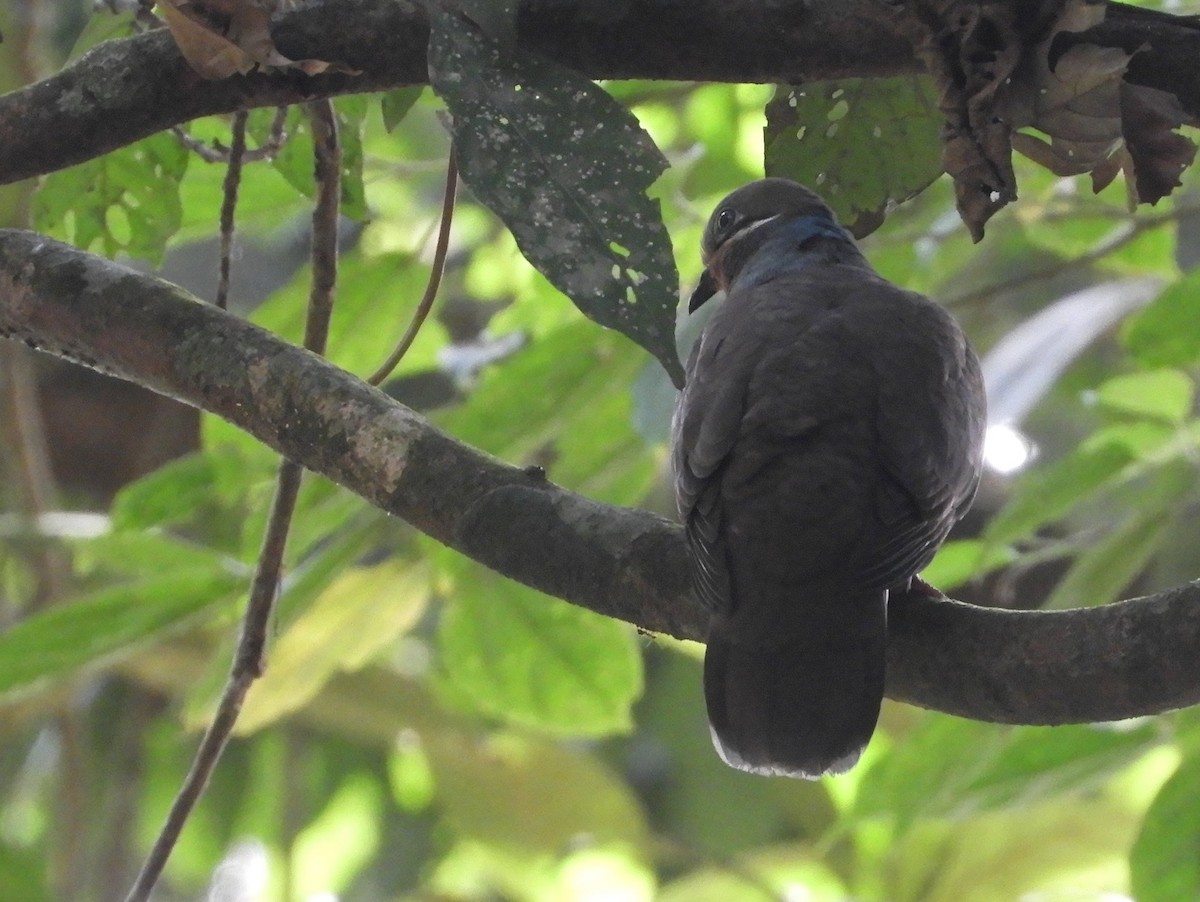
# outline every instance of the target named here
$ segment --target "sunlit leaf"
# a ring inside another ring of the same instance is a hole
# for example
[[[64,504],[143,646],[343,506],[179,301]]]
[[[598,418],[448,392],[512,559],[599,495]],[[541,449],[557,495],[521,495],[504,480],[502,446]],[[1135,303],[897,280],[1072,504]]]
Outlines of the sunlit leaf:
[[[335,672],[360,669],[413,625],[423,612],[429,591],[428,568],[399,558],[371,567],[350,568],[341,572],[303,613],[293,621],[271,647],[269,669],[250,691],[236,728],[242,734],[251,733],[306,704]]]
[[[382,838],[383,793],[377,779],[364,772],[357,772],[344,780],[314,820],[300,832],[291,848],[292,883],[304,899],[344,892],[363,866],[375,855]]]
[[[989,813],[950,824],[926,823],[906,836],[906,842],[889,848],[897,872],[890,883],[903,889],[887,897],[902,902],[1005,902],[1009,900],[1050,900],[1059,901],[1125,899],[1126,879],[1125,854],[1137,826],[1138,815],[1127,805],[1101,795],[1052,798],[1024,808]]]
[[[86,666],[109,662],[138,648],[142,643],[188,623],[192,617],[227,599],[232,591],[244,583],[245,578],[214,569],[180,570],[81,596],[19,622],[0,635],[0,698],[26,692],[71,676]]]
[[[69,59],[76,59],[102,42],[135,34],[137,28],[136,15],[131,9],[119,10],[102,5],[92,9],[86,24],[72,45]]]
[[[345,369],[365,375],[377,367],[403,333],[421,297],[429,270],[405,253],[388,253],[374,256],[356,255],[344,260],[339,267],[339,284],[325,356]],[[311,274],[306,268],[257,309],[251,317],[254,322],[281,335],[295,343],[302,342]],[[435,365],[437,350],[446,343],[445,330],[435,321],[426,323],[404,362],[403,372]]]
[[[431,84],[450,108],[456,152],[465,182],[476,196],[501,217],[515,237],[524,255],[591,319],[627,334],[657,357],[680,385],[683,372],[675,351],[674,328],[679,286],[670,240],[663,225],[658,202],[650,200],[644,192],[666,167],[666,161],[630,113],[590,80],[539,57],[511,55],[466,22],[440,10],[434,14],[429,56]]]
[[[802,899],[808,902],[842,902],[849,897],[846,887],[830,867],[804,847],[775,846],[738,857],[735,867],[707,867],[692,872],[666,885],[656,898],[656,902],[775,902],[782,899]]]
[[[980,576],[1014,561],[1018,556],[1010,546],[973,540],[953,540],[942,546],[933,560],[920,574],[922,579],[943,591],[949,591],[975,577]]]
[[[1124,345],[1146,367],[1171,366],[1189,367],[1200,361],[1200,269],[1193,271],[1167,287],[1153,303],[1128,321],[1123,333]]]
[[[204,536],[203,545],[235,555],[240,546],[249,484],[257,476],[233,454],[209,454],[197,452],[168,463],[123,488],[114,499],[111,513],[114,532],[130,535],[173,527]]]
[[[1200,756],[1193,754],[1183,761],[1177,771],[1162,788],[1147,812],[1142,828],[1130,855],[1131,887],[1138,902],[1175,902],[1179,900],[1200,898],[1200,865],[1196,851],[1200,844],[1200,807],[1196,804],[1200,795]]]
[[[263,716],[290,711],[307,700],[321,684],[340,673],[339,663],[361,668],[364,656],[376,649],[373,636],[347,637],[339,612],[334,609],[346,590],[355,596],[345,603],[352,609],[344,615],[350,620],[364,616],[362,606],[371,604],[373,596],[353,594],[357,585],[370,585],[375,577],[385,582],[383,573],[357,573],[356,568],[365,555],[377,548],[385,533],[380,529],[382,515],[363,511],[360,501],[356,509],[358,516],[338,517],[336,509],[349,494],[339,491],[331,495],[335,513],[322,524],[320,504],[302,511],[298,503],[295,519],[299,536],[290,537],[306,541],[289,542],[285,573],[275,605],[274,629],[285,632],[294,623],[305,621],[288,654],[294,656],[292,666],[303,667],[306,660],[318,672],[296,677],[300,684],[296,688],[267,684]],[[227,677],[228,665],[238,637],[233,631],[224,637],[222,649],[212,656],[204,676],[189,682],[182,717],[186,727],[201,730],[210,720]],[[380,634],[395,637],[394,629],[415,614],[405,605],[419,601],[405,594],[413,587],[402,580],[389,597],[396,605],[379,611]],[[307,620],[304,615],[329,591],[326,609]],[[315,635],[325,629],[330,630],[328,650]],[[262,527],[252,530],[256,547],[261,545]],[[306,552],[297,556],[294,545]]]
[[[623,623],[550,598],[475,565],[454,560],[455,585],[443,613],[438,637],[442,664],[455,695],[489,717],[563,736],[600,736],[628,731],[632,725],[629,708],[642,692],[642,661],[633,630]]]
[[[863,777],[857,793],[856,812],[863,816],[888,816],[904,828],[921,817],[966,817],[980,811],[1030,804],[1041,799],[1087,789],[1128,764],[1160,740],[1152,725],[1126,730],[1090,726],[1012,727],[978,723],[948,716],[931,716],[901,738],[889,754],[879,758]]]
[[[408,811],[420,811],[428,807],[434,799],[436,790],[428,753],[411,730],[398,735],[396,745],[388,759],[388,776],[393,795],[400,807]]]
[[[1157,551],[1171,523],[1156,510],[1130,519],[1099,541],[1090,545],[1077,557],[1045,603],[1046,608],[1062,608],[1101,605],[1117,600],[1123,589],[1133,581]]]
[[[821,192],[841,219],[859,238],[881,225],[889,204],[899,203],[920,192],[943,172],[939,139],[945,116],[938,110],[935,92],[927,78],[907,76],[884,79],[845,79],[780,87],[767,107],[765,166],[768,175],[788,177]]]
[[[1096,400],[1102,406],[1113,411],[1158,419],[1171,423],[1181,423],[1191,411],[1196,384],[1184,373],[1175,369],[1160,369],[1113,377],[1102,384],[1096,391]]]
[[[439,423],[458,438],[515,464],[543,465],[550,478],[572,489],[611,503],[631,505],[639,502],[655,477],[656,465],[651,450],[633,429],[630,384],[647,359],[629,343],[613,333],[598,334],[589,324],[577,322],[537,338],[507,361],[485,373],[465,404],[439,418]]]
[[[149,530],[116,531],[94,538],[70,543],[74,553],[74,571],[81,576],[100,574],[110,580],[114,578],[141,578],[160,575],[170,570],[227,570],[231,573],[242,573],[249,577],[250,570],[242,561],[220,550],[166,530]]]
[[[505,733],[477,743],[440,732],[426,738],[437,786],[438,803],[458,834],[524,855],[559,854],[583,836],[593,845],[620,843],[637,849],[646,841],[647,827],[644,813],[632,792],[617,776],[591,756],[540,740]]]

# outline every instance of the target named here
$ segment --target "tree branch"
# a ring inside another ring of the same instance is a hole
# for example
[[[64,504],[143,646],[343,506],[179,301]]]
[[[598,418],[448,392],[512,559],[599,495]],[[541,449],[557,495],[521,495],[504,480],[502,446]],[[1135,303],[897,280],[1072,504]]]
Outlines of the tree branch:
[[[128,380],[222,416],[275,449],[494,570],[562,599],[657,632],[695,639],[704,637],[706,615],[690,596],[681,529],[656,515],[597,503],[454,441],[401,404],[316,356],[200,301],[172,285],[29,232],[0,229],[0,334]],[[889,631],[888,694],[893,698],[985,721],[1040,724],[1113,720],[1200,704],[1200,582],[1149,597],[1092,609],[1040,612],[985,609],[915,594],[893,599]]]
[[[321,97],[426,83],[427,16],[418,4],[388,0],[341,0],[335,3],[308,4],[279,16],[274,25],[275,44],[291,59],[329,59],[362,71],[360,75],[331,74],[309,77],[291,70],[205,82],[186,65],[165,30],[102,44],[51,78],[0,97],[0,184],[50,172],[92,158],[193,118],[255,107],[291,104]],[[800,82],[847,76],[874,77],[921,71],[906,41],[895,27],[892,8],[879,0],[811,0],[801,3],[764,3],[759,0],[697,0],[685,4],[666,0],[632,0],[614,7],[568,0],[525,0],[520,9],[518,36],[526,47],[600,80],[637,78],[734,82]],[[1141,49],[1131,63],[1129,79],[1177,93],[1187,113],[1200,121],[1200,34],[1194,18],[1169,16],[1110,2],[1107,22],[1070,40]]]

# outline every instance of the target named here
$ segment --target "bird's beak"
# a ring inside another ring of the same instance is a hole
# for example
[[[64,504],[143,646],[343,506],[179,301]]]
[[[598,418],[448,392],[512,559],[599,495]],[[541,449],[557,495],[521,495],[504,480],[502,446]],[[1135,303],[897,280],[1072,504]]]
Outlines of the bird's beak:
[[[691,296],[688,305],[689,314],[694,312],[714,295],[720,289],[710,270],[706,268]]]

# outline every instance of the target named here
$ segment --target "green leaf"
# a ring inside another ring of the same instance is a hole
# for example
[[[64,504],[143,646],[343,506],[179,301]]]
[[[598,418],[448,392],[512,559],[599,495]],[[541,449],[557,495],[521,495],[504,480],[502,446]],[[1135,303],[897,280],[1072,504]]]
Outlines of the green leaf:
[[[1130,854],[1130,872],[1133,894],[1139,902],[1175,902],[1179,900],[1200,898],[1200,820],[1200,756],[1192,755],[1183,761],[1176,772],[1161,789],[1146,814],[1143,826]]]
[[[1046,603],[1049,608],[1090,606],[1108,603],[1117,599],[1120,592],[1134,580],[1158,550],[1173,526],[1170,511],[1191,493],[1196,481],[1194,463],[1184,460],[1153,468],[1143,478],[1131,481],[1115,499],[1114,507],[1127,512],[1097,540],[1090,542],[1079,554]]]
[[[1060,461],[1031,473],[1022,481],[1016,494],[986,527],[985,538],[992,543],[1006,544],[1028,537],[1041,526],[1057,519],[1116,477],[1134,457],[1129,449],[1113,442],[1090,447],[1079,448]]]
[[[342,153],[341,182],[341,212],[352,219],[365,220],[367,215],[362,173],[363,162],[361,140],[363,123],[370,101],[364,96],[337,97],[334,107]],[[288,112],[285,128],[288,138],[275,157],[272,164],[298,192],[309,198],[315,197],[314,165],[314,150],[310,120],[301,106],[294,106]]]
[[[378,780],[372,775],[359,770],[344,780],[318,815],[299,832],[291,846],[291,881],[299,898],[316,898],[345,893],[354,878],[376,853],[380,844],[383,825],[383,795]]]
[[[244,169],[239,187],[236,220],[239,242],[252,243],[265,250],[270,242],[285,246],[293,237],[295,224],[311,215],[311,202],[291,184],[273,162],[249,163]],[[198,161],[189,166],[180,184],[180,194],[183,216],[176,240],[180,242],[212,240],[217,228],[217,216],[224,190],[226,166]],[[230,143],[230,122],[228,118],[215,116],[192,121],[187,127],[189,136],[195,141],[226,146]],[[261,148],[270,135],[270,128],[275,116],[275,109],[250,110],[247,125],[247,144],[250,149]],[[299,107],[289,107],[285,122],[285,133],[303,118]],[[238,276],[240,267],[234,262],[234,299],[240,295]],[[312,160],[310,155],[307,164],[311,183]]]
[[[350,568],[337,575],[312,604],[293,621],[270,648],[270,665],[263,677],[254,684],[235,728],[241,736],[253,732],[306,704],[336,672],[360,670],[415,623],[424,611],[429,592],[428,567],[397,558],[375,566]]]
[[[870,233],[882,222],[889,204],[899,203],[919,193],[942,173],[940,136],[945,116],[938,110],[936,93],[929,78],[907,76],[884,79],[845,79],[779,87],[766,109],[765,168],[768,175],[790,178],[819,191],[857,238]]]
[[[408,86],[390,90],[380,95],[380,105],[383,123],[386,131],[391,132],[397,127],[420,97],[423,90],[423,86]]]
[[[627,785],[592,757],[536,738],[503,733],[477,743],[450,732],[420,731],[435,775],[438,799],[449,822],[460,835],[525,856],[543,854],[560,854],[585,835],[595,847],[617,842],[637,850],[647,841],[648,828],[640,806]]]
[[[152,263],[161,262],[167,241],[183,221],[178,186],[188,166],[189,155],[175,136],[165,131],[91,161],[50,174],[43,180],[34,198],[33,215],[35,228],[87,250],[98,243],[104,256],[114,257],[121,253]]]
[[[1200,362],[1200,270],[1194,270],[1167,287],[1153,303],[1127,321],[1123,334],[1124,344],[1139,362],[1145,367],[1160,367],[1167,366],[1190,367]]]
[[[460,439],[516,464],[544,464],[551,478],[569,488],[611,503],[629,505],[638,503],[652,484],[657,470],[652,450],[637,434],[632,426],[632,402],[629,387],[646,358],[621,336],[610,333],[599,334],[591,325],[578,321],[539,338],[503,364],[486,372],[464,405],[439,417],[439,424]]]
[[[1183,423],[1192,410],[1195,386],[1191,378],[1178,369],[1160,369],[1114,377],[1104,382],[1096,391],[1096,400],[1102,407],[1117,412],[1156,419],[1175,424]]]
[[[92,10],[86,24],[72,46],[69,59],[75,60],[94,47],[108,40],[131,36],[138,33],[138,26],[135,13],[131,11],[117,11],[98,4]]]
[[[421,298],[429,270],[405,253],[386,253],[370,257],[360,254],[349,255],[340,263],[338,293],[332,316],[325,357],[342,368],[365,375],[380,364],[402,334]],[[288,285],[271,296],[251,317],[252,321],[296,343],[302,342],[307,314],[307,299],[311,283],[311,270],[305,266]],[[437,321],[426,322],[399,371],[404,372],[435,366],[437,351],[447,342],[445,330]]]
[[[112,532],[98,537],[70,543],[74,554],[74,570],[77,575],[104,574],[110,583],[115,578],[127,579],[154,576],[173,570],[201,571],[226,569],[231,573],[243,572],[249,579],[250,569],[238,559],[208,545],[159,529]]]
[[[230,524],[216,522],[220,516],[229,517],[244,499],[244,484],[237,477],[247,473],[243,463],[234,456],[196,452],[167,463],[138,480],[125,486],[115,498],[111,513],[114,531],[142,531],[155,527],[204,523],[209,536],[218,525],[224,535]]]
[[[922,579],[944,592],[964,584],[969,580],[1014,562],[1018,556],[1010,546],[984,542],[979,540],[953,540],[942,546],[933,560],[920,574]]]
[[[630,113],[590,80],[542,58],[512,55],[464,21],[440,10],[432,16],[429,62],[431,83],[453,114],[451,128],[463,177],[475,195],[504,221],[527,259],[594,321],[627,334],[660,360],[678,385],[683,381],[673,336],[680,283],[658,203],[644,193],[666,167],[666,161]]]
[[[0,898],[19,900],[23,902],[51,902],[52,896],[47,886],[49,868],[45,856],[45,848],[29,848],[13,847],[7,843],[0,846]],[[11,801],[6,808],[10,822],[18,818]]]
[[[442,615],[438,637],[442,663],[453,695],[486,715],[560,736],[600,736],[627,732],[631,727],[630,707],[642,692],[643,678],[641,657],[633,630],[625,624],[538,593],[465,560],[451,558],[455,584]]]
[[[325,505],[302,505],[298,502],[287,549],[284,577],[275,606],[274,629],[286,634],[292,624],[302,619],[310,608],[346,574],[347,586],[356,586],[355,565],[369,554],[377,554],[381,543],[388,540],[388,525],[383,513],[365,509],[365,504],[339,487],[326,498],[334,507],[332,514]],[[182,717],[185,726],[190,729],[202,729],[211,719],[227,677],[227,661],[231,658],[237,637],[232,632],[222,640],[225,648],[210,657],[211,665],[205,676],[190,683]],[[299,686],[295,695],[282,688],[263,704],[282,714],[290,700],[302,695],[311,698],[310,686]],[[391,608],[379,614],[380,632],[385,633],[405,612]],[[296,646],[291,653],[299,656],[312,650],[304,643],[312,632],[311,624],[296,635]],[[352,518],[339,516],[338,509],[346,498],[356,502],[360,515]],[[315,617],[319,625],[333,629],[338,615],[327,611]],[[322,668],[324,681],[335,678],[339,671],[326,660],[312,665]],[[370,596],[346,602],[352,609],[346,616],[353,617],[358,611],[357,605],[370,603]],[[262,526],[250,529],[255,550],[261,545]],[[343,637],[332,640],[335,657],[346,643]],[[349,652],[349,659],[362,666],[361,657]],[[301,490],[302,497],[310,480],[306,480]],[[371,639],[364,636],[361,641],[369,646]],[[333,598],[342,597],[335,588]],[[397,587],[403,592],[406,584]]]
[[[961,818],[983,811],[1030,804],[1052,797],[1086,790],[1126,765],[1160,740],[1152,724],[1130,729],[1077,725],[1054,727],[1007,727],[979,723],[942,715],[929,715],[918,727],[902,737],[887,755],[881,756],[863,776],[856,795],[855,812],[861,816],[890,816],[902,831],[918,818],[941,817]]]
[[[852,897],[832,868],[806,847],[781,845],[758,850],[749,854],[738,856],[736,867],[707,867],[692,872],[666,885],[655,898],[656,902],[777,902],[789,899],[802,899],[806,902],[841,902]]]
[[[69,677],[85,666],[101,664],[136,650],[143,643],[185,624],[194,616],[226,598],[235,589],[244,584],[244,579],[218,570],[205,569],[174,571],[85,595],[21,621],[0,635],[0,697],[11,697]]]

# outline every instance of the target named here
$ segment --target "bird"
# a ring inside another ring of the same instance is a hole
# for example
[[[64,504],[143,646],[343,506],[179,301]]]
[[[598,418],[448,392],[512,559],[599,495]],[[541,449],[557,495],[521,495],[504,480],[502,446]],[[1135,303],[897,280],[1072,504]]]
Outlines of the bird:
[[[691,349],[671,425],[671,453],[676,499],[684,530],[694,592],[710,613],[702,681],[713,744],[726,764],[753,773],[814,779],[847,771],[857,763],[877,724],[884,690],[888,595],[925,585],[915,580],[974,499],[981,474],[986,402],[980,363],[958,323],[940,305],[879,276],[818,193],[786,178],[765,178],[732,191],[713,211],[702,237],[703,274],[687,306],[692,313],[720,291],[726,294]]]

